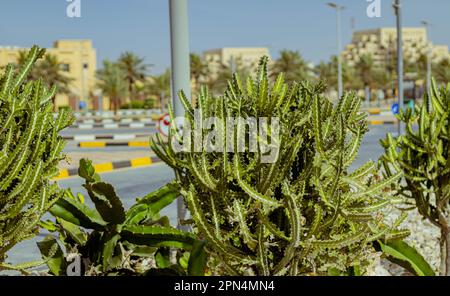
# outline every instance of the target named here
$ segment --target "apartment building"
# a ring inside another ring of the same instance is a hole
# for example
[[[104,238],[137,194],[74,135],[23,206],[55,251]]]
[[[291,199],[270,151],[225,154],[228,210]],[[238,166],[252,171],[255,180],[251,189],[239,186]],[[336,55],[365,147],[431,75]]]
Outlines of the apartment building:
[[[366,54],[371,54],[375,64],[381,66],[392,60],[396,55],[397,32],[396,28],[380,28],[372,30],[367,30],[354,32],[352,41],[345,49],[342,54],[345,60],[351,65],[357,63],[361,57]],[[410,63],[416,63],[422,55],[427,55],[430,49],[432,50],[432,58],[433,62],[439,62],[445,59],[450,59],[450,54],[448,46],[444,45],[434,45],[428,38],[427,28],[423,27],[416,28],[404,28],[402,32],[403,34],[403,47],[405,59]]]
[[[204,51],[203,56],[204,60],[208,62],[212,76],[216,75],[221,65],[227,65],[233,68],[233,64],[240,63],[243,67],[247,67],[253,70],[257,67],[259,61],[262,56],[266,56],[270,57],[270,53],[268,48],[260,47],[245,48],[243,47],[237,48],[233,48],[223,48]]]
[[[72,81],[70,87],[71,95],[57,95],[56,102],[56,106],[69,106],[75,110],[80,106],[80,102],[87,108],[96,108],[95,102],[89,99],[94,92],[96,81],[95,77],[97,69],[97,62],[96,51],[92,44],[92,40],[59,40],[54,42],[53,48],[47,48],[47,53],[54,55],[61,64],[61,68]],[[28,50],[27,48],[13,47],[0,47],[0,66],[4,66],[10,63],[16,63],[19,52]]]

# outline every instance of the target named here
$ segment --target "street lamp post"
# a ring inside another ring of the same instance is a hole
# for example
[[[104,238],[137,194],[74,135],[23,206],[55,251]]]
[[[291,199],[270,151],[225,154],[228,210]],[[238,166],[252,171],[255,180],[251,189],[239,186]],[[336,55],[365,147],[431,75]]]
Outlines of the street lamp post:
[[[397,26],[397,63],[398,85],[398,104],[401,111],[404,106],[404,98],[403,75],[403,47],[402,28],[402,24],[401,5],[400,0],[395,0],[393,5],[395,10]],[[399,119],[398,128],[398,132],[399,136],[403,134],[403,124]]]
[[[337,15],[337,50],[338,72],[338,95],[340,99],[343,95],[343,87],[342,66],[342,61],[341,52],[342,48],[341,35],[341,11],[346,8],[344,7],[334,3],[328,3],[327,5],[335,9],[336,9]]]
[[[431,108],[431,99],[430,101],[431,95],[431,79],[432,73],[431,75],[432,67],[432,48],[431,41],[429,41],[429,31],[430,23],[426,21],[422,21],[422,26],[423,24],[427,31],[427,70],[426,85],[428,97],[428,102],[427,107],[429,112]]]
[[[189,41],[188,18],[188,7],[187,0],[169,0],[170,25],[171,47],[171,65],[172,83],[171,87],[172,93],[172,100],[175,117],[184,117],[184,109],[180,99],[177,97],[177,92],[182,89],[185,93],[187,98],[191,98],[190,83],[190,58]],[[182,198],[178,197],[177,204],[178,228],[186,230],[186,227],[181,226],[180,222],[185,219],[186,213],[187,212]]]

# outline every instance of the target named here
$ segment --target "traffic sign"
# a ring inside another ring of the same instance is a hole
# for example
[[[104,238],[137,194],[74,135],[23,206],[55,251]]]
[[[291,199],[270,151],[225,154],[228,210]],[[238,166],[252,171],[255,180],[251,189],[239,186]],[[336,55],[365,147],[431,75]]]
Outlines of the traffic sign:
[[[394,115],[395,115],[399,114],[400,110],[399,105],[400,104],[396,103],[394,104],[393,104],[391,109]]]
[[[84,101],[80,101],[79,104],[79,108],[80,110],[84,110],[87,106],[86,102]]]
[[[158,130],[161,135],[166,137],[169,135],[170,123],[170,118],[169,114],[165,114],[161,116],[158,122],[158,127],[157,125]]]

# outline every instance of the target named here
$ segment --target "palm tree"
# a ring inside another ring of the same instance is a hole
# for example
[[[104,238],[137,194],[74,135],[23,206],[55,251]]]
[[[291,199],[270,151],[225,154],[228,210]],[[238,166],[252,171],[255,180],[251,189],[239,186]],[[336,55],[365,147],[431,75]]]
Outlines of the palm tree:
[[[409,62],[406,63],[405,72],[407,73],[411,73],[415,74],[418,79],[421,80],[425,81],[426,80],[427,70],[428,58],[426,54],[421,54],[417,60],[417,61],[413,63]]]
[[[228,86],[228,81],[232,79],[234,74],[238,74],[238,75],[243,82],[250,76],[253,69],[255,65],[251,64],[245,64],[240,57],[232,59],[229,64],[222,63],[218,65],[218,69],[216,75],[205,82],[211,90],[215,93],[223,93],[224,89]]]
[[[434,67],[435,69],[435,74],[436,80],[440,83],[445,84],[450,82],[450,59],[444,59]]]
[[[25,63],[28,56],[28,51],[24,50],[20,50],[16,58],[16,62],[15,65],[16,69],[20,69]],[[30,71],[27,78],[24,80],[29,81],[37,80],[39,78],[35,76],[37,75],[36,70],[35,70],[37,65],[35,65]]]
[[[328,86],[335,86],[336,84],[336,71],[332,68],[332,64],[330,63],[325,62],[321,61],[318,65],[315,66],[314,71],[318,80],[320,81],[324,81]]]
[[[337,72],[338,64],[337,57],[333,56],[330,62],[321,62],[314,68],[314,72],[316,76],[319,81],[323,81],[330,87],[337,90]],[[361,83],[355,74],[355,69],[343,61],[342,64],[344,89],[361,89]]]
[[[139,57],[131,52],[123,52],[118,60],[118,64],[125,74],[125,79],[128,85],[127,84],[130,100],[135,99],[136,94],[135,89],[135,83],[138,81],[144,81],[147,74],[148,70],[151,65],[144,64],[144,59]]]
[[[272,77],[275,77],[284,72],[286,81],[300,81],[307,80],[310,76],[310,71],[309,67],[306,62],[298,51],[282,50],[280,53],[280,57],[276,60],[272,68]]]
[[[169,98],[171,91],[170,92],[171,80],[171,76],[170,71],[168,68],[163,74],[151,77],[151,82],[147,83],[146,86],[148,94],[149,94],[158,98],[159,98],[159,102],[162,113],[164,111],[165,103],[166,105],[165,98]]]
[[[374,64],[372,56],[370,54],[366,54],[361,56],[360,60],[355,64],[356,71],[362,81],[363,84],[366,92],[367,97],[367,101],[370,101],[370,92],[373,82],[373,78]]]
[[[103,63],[103,68],[97,72],[98,85],[97,85],[110,100],[110,110],[114,110],[115,114],[120,106],[122,98],[126,96],[128,92],[128,86],[126,82],[126,74],[123,69],[119,64],[115,63],[105,60]]]
[[[72,93],[70,89],[70,84],[72,83],[73,79],[67,76],[62,70],[62,64],[57,58],[57,57],[51,54],[46,54],[43,59],[38,61],[34,67],[31,70],[26,79],[28,81],[38,80],[40,79],[46,88],[50,88],[56,86],[57,90],[57,94],[65,94],[69,95]],[[28,55],[28,51],[20,51],[18,55],[16,61],[16,65],[19,69],[26,61]],[[55,103],[56,95],[52,99],[54,109],[56,107]]]
[[[231,65],[224,64],[220,64],[217,71],[216,76],[212,79],[209,80],[207,84],[208,84],[209,88],[215,93],[222,93],[228,85],[228,81],[232,79],[233,75],[233,69],[229,66]],[[243,76],[239,73],[238,73],[239,76],[242,80]]]
[[[191,52],[190,57],[190,63],[191,79],[193,79],[194,83],[194,88],[193,93],[196,93],[199,89],[200,84],[204,78],[208,76],[208,67],[207,63],[205,63],[199,55]]]
[[[56,56],[49,54],[45,55],[43,60],[39,62],[35,70],[38,71],[40,76],[47,87],[51,87],[52,85],[56,86],[59,93],[67,94],[71,93],[69,86],[73,79],[66,76],[61,69],[61,64],[58,60]]]

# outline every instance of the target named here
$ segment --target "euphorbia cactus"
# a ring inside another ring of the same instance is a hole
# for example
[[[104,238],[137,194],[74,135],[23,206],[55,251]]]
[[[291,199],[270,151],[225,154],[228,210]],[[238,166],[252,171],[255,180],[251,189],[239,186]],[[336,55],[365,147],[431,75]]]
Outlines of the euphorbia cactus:
[[[213,97],[204,87],[199,96],[197,106],[191,106],[181,91],[180,96],[187,113],[182,135],[176,126],[172,124],[168,145],[159,137],[151,142],[153,150],[173,169],[199,235],[207,240],[209,249],[218,262],[210,267],[217,273],[259,275],[288,275],[364,272],[375,252],[371,244],[374,240],[404,237],[409,232],[395,229],[401,220],[391,227],[385,224],[379,210],[396,201],[382,190],[400,177],[400,173],[383,180],[378,179],[374,162],[370,162],[353,172],[348,169],[357,156],[362,139],[367,130],[366,115],[360,112],[361,100],[354,94],[346,94],[335,107],[322,93],[324,85],[311,86],[307,83],[286,85],[282,74],[271,87],[267,73],[267,58],[262,58],[255,80],[248,79],[244,85],[236,74],[222,97]],[[270,126],[262,127],[263,133],[251,133],[251,123],[248,128],[226,124],[233,118],[241,118],[249,123],[265,119],[271,122]],[[204,122],[213,122],[217,129],[216,137],[211,137],[211,125]],[[267,153],[276,151],[273,161],[263,161]],[[241,148],[242,139],[256,139],[256,143],[250,141]],[[199,141],[203,144],[203,150],[194,150]],[[196,132],[191,135],[188,130],[197,124]],[[261,135],[269,135],[269,140]],[[174,114],[170,112],[174,123]]]
[[[44,50],[34,46],[29,53],[28,58],[22,67],[16,75],[12,64],[7,67],[5,75],[0,78],[0,269],[6,266],[4,262],[7,252],[18,243],[35,235],[38,230],[38,223],[41,217],[54,203],[62,194],[55,183],[51,182],[52,177],[58,174],[57,166],[62,157],[61,153],[65,143],[59,135],[60,131],[72,124],[72,116],[67,112],[61,111],[57,118],[53,119],[52,108],[52,98],[56,92],[56,88],[46,89],[40,81],[34,81],[24,84],[24,80],[38,58],[44,54]]]
[[[450,223],[449,219],[450,213],[450,118],[450,84],[438,90],[433,80],[431,91],[431,101],[427,96],[423,105],[416,106],[415,111],[408,109],[399,115],[400,120],[406,124],[406,133],[397,138],[389,134],[382,144],[386,151],[385,155],[381,159],[386,177],[396,175],[401,171],[404,175],[403,182],[399,183],[398,195],[406,198],[413,202],[422,216],[441,230],[441,275],[450,275]],[[418,128],[414,129],[414,124],[418,124]],[[430,101],[432,109],[428,110]]]

